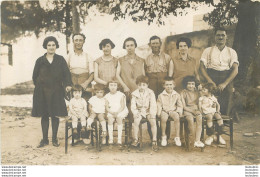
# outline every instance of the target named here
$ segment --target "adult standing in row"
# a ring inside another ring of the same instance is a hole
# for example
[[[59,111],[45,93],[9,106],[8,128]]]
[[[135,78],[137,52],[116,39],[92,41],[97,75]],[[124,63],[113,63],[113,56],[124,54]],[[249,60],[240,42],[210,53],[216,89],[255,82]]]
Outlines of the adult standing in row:
[[[93,64],[93,60],[88,54],[83,51],[83,47],[86,38],[84,34],[80,33],[76,33],[78,34],[73,34],[72,38],[73,42],[73,51],[69,53],[67,60],[68,66],[70,70],[72,79],[73,85],[81,85],[85,91],[82,96],[82,97],[86,99],[86,100],[90,98],[91,94],[91,92],[85,92],[91,88],[91,83],[93,80],[94,76],[93,72],[94,72]]]
[[[42,132],[43,138],[38,146],[39,147],[45,146],[49,144],[48,136],[49,122],[49,117],[51,117],[52,127],[52,142],[53,146],[58,147],[59,145],[57,135],[59,124],[59,118],[56,116],[67,116],[67,110],[64,98],[65,94],[64,91],[64,87],[68,91],[70,91],[72,82],[69,69],[65,60],[62,56],[55,53],[57,48],[59,48],[58,42],[56,38],[51,36],[45,38],[43,44],[43,48],[47,50],[47,53],[37,59],[34,67],[32,80],[35,86],[33,97],[33,102],[32,117],[41,117],[41,122]]]
[[[113,56],[111,54],[112,49],[116,46],[115,45],[110,39],[104,39],[100,42],[99,47],[99,49],[103,51],[103,56],[102,56],[95,60],[94,65],[94,80],[98,83],[105,85],[107,85],[108,82],[112,80],[116,77],[116,69],[118,60]]]
[[[161,52],[161,47],[162,43],[161,39],[157,36],[152,36],[149,41],[149,45],[152,49],[152,53],[146,58],[145,62],[145,66],[146,74],[149,78],[149,88],[153,90],[157,98],[160,93],[164,90],[163,85],[163,81],[166,76],[172,77],[173,73],[173,62],[171,58],[167,53]]]
[[[116,76],[123,88],[125,93],[130,93],[137,89],[136,80],[137,77],[141,75],[145,75],[144,64],[144,59],[143,59],[136,55],[135,50],[136,46],[137,48],[137,43],[135,39],[131,37],[130,37],[126,39],[125,40],[123,44],[123,49],[127,50],[127,55],[123,56],[124,57],[119,58],[117,69],[117,73]]]
[[[239,63],[236,51],[231,48],[226,46],[227,34],[225,28],[216,28],[215,31],[215,39],[216,45],[205,49],[201,57],[200,64],[200,69],[202,73],[207,82],[214,84],[218,88],[220,92],[218,98],[220,105],[221,110],[220,110],[222,114],[229,115],[231,107],[232,94],[233,86],[232,80],[235,78],[238,73],[238,67]]]
[[[177,57],[173,58],[173,77],[176,85],[175,90],[176,91],[179,93],[184,89],[183,86],[182,82],[184,77],[189,76],[195,76],[197,80],[199,80],[198,69],[196,59],[189,55],[189,48],[191,47],[192,43],[190,39],[185,37],[182,37],[177,40],[176,44],[177,50],[178,48],[178,53]]]
[[[130,103],[130,94],[138,88],[136,82],[137,77],[143,75],[145,75],[144,64],[144,59],[143,59],[136,55],[135,50],[136,46],[137,48],[137,43],[135,39],[131,37],[130,37],[126,39],[125,40],[123,44],[123,49],[126,49],[127,53],[128,54],[120,58],[119,59],[118,63],[116,76],[118,80],[122,86],[127,96],[127,104],[129,111],[131,106]],[[129,112],[129,117],[130,125],[129,129],[130,139],[132,136],[132,124],[134,121],[132,112]]]

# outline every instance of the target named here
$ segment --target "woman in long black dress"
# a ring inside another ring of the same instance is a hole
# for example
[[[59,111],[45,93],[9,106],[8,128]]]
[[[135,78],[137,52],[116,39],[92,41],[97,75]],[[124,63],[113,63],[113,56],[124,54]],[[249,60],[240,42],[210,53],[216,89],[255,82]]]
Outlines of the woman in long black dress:
[[[33,73],[33,80],[35,87],[33,97],[33,102],[32,117],[41,117],[41,123],[43,138],[38,146],[39,147],[45,146],[49,144],[48,136],[49,122],[49,117],[51,117],[52,125],[52,142],[53,146],[58,147],[59,145],[57,138],[57,134],[59,125],[59,119],[55,116],[67,116],[67,111],[65,101],[64,99],[65,91],[70,91],[72,82],[69,69],[66,62],[64,58],[60,55],[55,54],[56,49],[60,47],[56,38],[52,36],[44,38],[43,47],[45,49],[48,51],[36,61]]]

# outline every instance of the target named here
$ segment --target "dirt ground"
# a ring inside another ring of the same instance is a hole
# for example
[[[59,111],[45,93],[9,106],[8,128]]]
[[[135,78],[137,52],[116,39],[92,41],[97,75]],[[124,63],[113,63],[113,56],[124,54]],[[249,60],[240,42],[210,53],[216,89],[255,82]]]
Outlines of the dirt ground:
[[[43,148],[36,148],[42,136],[39,118],[34,118],[30,116],[31,108],[23,108],[2,106],[1,109],[1,161],[2,165],[88,165],[247,165],[260,163],[260,136],[256,134],[249,137],[244,136],[244,133],[251,133],[260,132],[260,117],[241,114],[241,122],[234,124],[234,148],[231,152],[229,145],[229,137],[223,136],[227,141],[227,147],[220,147],[216,145],[206,147],[203,153],[197,148],[190,152],[185,151],[183,147],[176,147],[173,142],[174,132],[173,130],[170,144],[166,147],[160,147],[159,152],[153,152],[149,143],[148,132],[144,130],[144,147],[141,152],[139,149],[131,148],[129,152],[127,149],[120,150],[116,145],[112,147],[104,146],[100,152],[90,145],[79,144],[73,147],[69,144],[68,154],[65,154],[65,139],[65,125],[64,120],[60,121],[59,131],[58,135],[60,143],[60,147],[54,147],[51,144]],[[51,141],[51,126],[50,124],[49,135]]]

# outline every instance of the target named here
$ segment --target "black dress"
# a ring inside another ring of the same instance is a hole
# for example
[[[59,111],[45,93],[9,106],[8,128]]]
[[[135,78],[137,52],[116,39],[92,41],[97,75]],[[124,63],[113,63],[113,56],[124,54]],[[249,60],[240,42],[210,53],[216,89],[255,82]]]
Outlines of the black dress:
[[[65,60],[62,56],[56,54],[54,55],[52,63],[49,63],[46,57],[46,54],[37,59],[34,69],[33,74],[33,80],[35,87],[33,97],[33,102],[32,117],[41,117],[46,116],[50,117],[59,116],[67,116],[67,111],[65,102],[64,98],[65,92],[65,87],[72,85],[70,72],[68,68],[67,64]]]

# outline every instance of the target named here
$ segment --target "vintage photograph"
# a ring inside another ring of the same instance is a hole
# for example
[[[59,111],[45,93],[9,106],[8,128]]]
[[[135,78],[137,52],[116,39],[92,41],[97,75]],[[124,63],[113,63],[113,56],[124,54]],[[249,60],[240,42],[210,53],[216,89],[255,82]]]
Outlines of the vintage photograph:
[[[1,165],[34,165],[38,166],[67,165],[204,165],[219,166],[237,165],[241,166],[252,165],[259,165],[260,161],[260,11],[260,1],[254,0],[45,0],[34,1],[20,0],[18,1],[1,1],[1,50],[0,71],[1,143]]]

